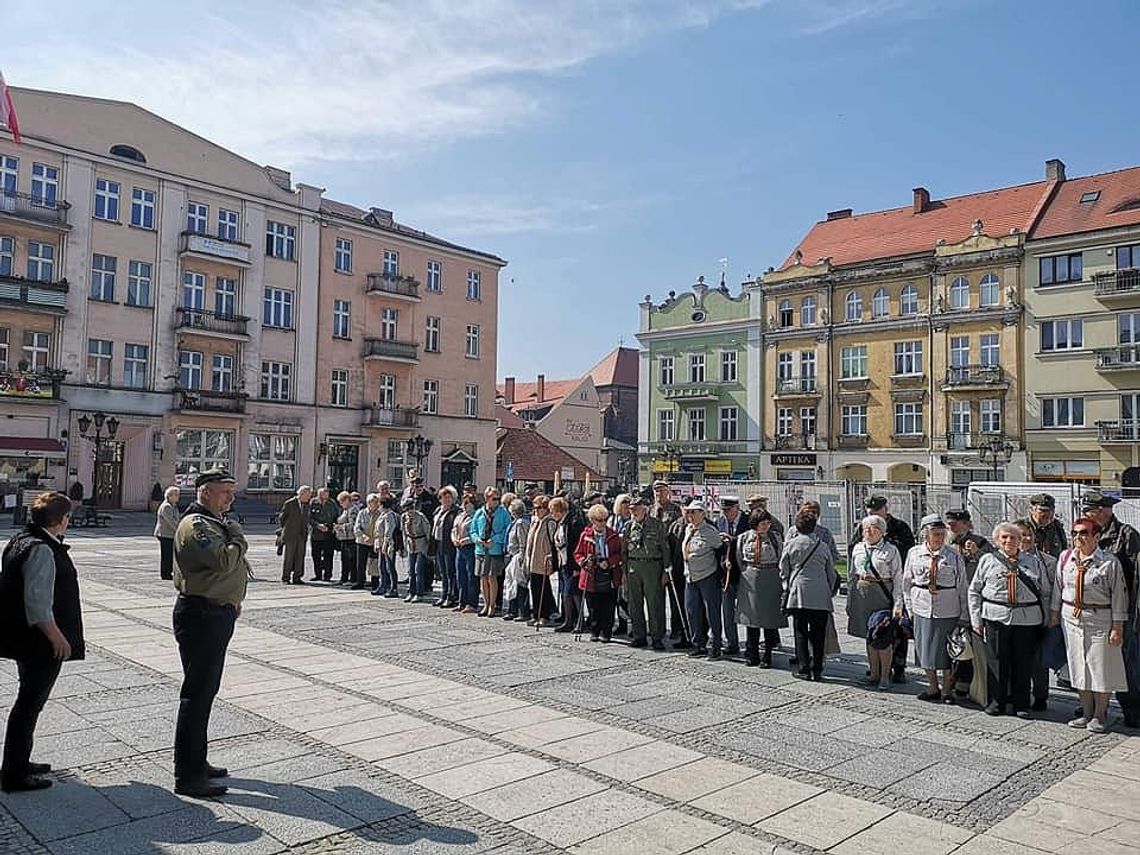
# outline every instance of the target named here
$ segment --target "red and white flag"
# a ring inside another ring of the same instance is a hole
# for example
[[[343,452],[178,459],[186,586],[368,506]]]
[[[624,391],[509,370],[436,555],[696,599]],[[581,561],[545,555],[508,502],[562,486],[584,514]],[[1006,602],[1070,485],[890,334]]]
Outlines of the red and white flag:
[[[16,144],[21,143],[19,124],[11,94],[4,79],[2,72],[0,72],[0,125],[6,126],[11,133]]]

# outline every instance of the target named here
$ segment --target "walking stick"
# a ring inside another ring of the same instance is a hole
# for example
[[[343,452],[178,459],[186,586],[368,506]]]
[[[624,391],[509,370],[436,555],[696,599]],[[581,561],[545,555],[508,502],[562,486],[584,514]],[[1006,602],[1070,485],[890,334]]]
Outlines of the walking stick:
[[[538,608],[535,614],[535,624],[536,634],[539,632],[543,618],[543,608],[545,596],[545,591],[549,584],[548,577],[544,575],[542,584],[540,587],[540,594]]]
[[[686,612],[677,592],[670,567],[665,572],[668,589],[671,593],[681,619],[682,627],[684,634],[684,641],[692,643],[692,634],[688,624]]]

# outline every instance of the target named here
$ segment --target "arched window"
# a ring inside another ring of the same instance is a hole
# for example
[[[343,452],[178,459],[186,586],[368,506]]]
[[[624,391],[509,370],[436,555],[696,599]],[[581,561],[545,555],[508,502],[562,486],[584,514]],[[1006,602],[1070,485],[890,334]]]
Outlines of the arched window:
[[[794,322],[794,312],[791,300],[785,300],[780,303],[779,310],[779,328],[786,328],[792,327]]]
[[[147,162],[145,157],[142,152],[132,146],[124,144],[116,144],[110,148],[109,153],[114,156],[132,160],[144,164]]]
[[[969,281],[964,277],[958,277],[952,283],[950,289],[950,308],[953,310],[959,310],[968,309],[970,304],[969,293]]]
[[[815,325],[817,304],[814,297],[808,296],[803,299],[800,310],[801,320],[801,326],[810,326]]]
[[[980,281],[980,306],[997,306],[1000,301],[1000,280],[997,275],[990,273],[984,276]]]
[[[852,291],[847,296],[845,302],[845,320],[848,322],[859,322],[862,318],[862,300],[861,293],[857,291]]]
[[[903,287],[900,293],[900,314],[904,316],[912,316],[917,314],[919,309],[918,304],[918,291],[914,283],[909,283]]]
[[[889,314],[889,296],[886,288],[880,288],[873,294],[872,307],[872,318],[886,318]]]

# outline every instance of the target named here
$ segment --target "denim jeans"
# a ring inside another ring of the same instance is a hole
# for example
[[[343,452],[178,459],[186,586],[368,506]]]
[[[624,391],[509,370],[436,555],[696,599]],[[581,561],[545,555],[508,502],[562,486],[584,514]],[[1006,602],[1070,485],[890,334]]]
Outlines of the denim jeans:
[[[437,549],[435,558],[438,568],[438,574],[441,580],[441,598],[445,601],[458,603],[459,594],[456,576],[456,550],[450,547],[444,548],[442,542]]]
[[[427,578],[427,555],[423,552],[414,552],[408,554],[408,566],[409,596],[417,596],[430,591]]]
[[[685,590],[685,604],[694,646],[698,648],[706,647],[710,634],[713,650],[720,650],[722,631],[722,587],[717,573],[696,582],[688,581]]]
[[[379,581],[379,590],[383,593],[391,592],[394,593],[398,592],[398,574],[396,568],[396,559],[394,555],[390,557],[383,554],[378,555],[378,565],[380,574]],[[409,585],[411,585],[411,580],[409,577]]]
[[[175,735],[174,757],[175,777],[178,781],[204,780],[206,775],[208,723],[213,703],[221,682],[226,651],[234,630],[236,611],[232,606],[220,605],[200,597],[180,596],[176,601],[173,613],[173,628],[184,672]]]
[[[474,575],[475,558],[473,545],[458,547],[456,554],[456,577],[460,604],[474,608],[478,608],[479,594]]]

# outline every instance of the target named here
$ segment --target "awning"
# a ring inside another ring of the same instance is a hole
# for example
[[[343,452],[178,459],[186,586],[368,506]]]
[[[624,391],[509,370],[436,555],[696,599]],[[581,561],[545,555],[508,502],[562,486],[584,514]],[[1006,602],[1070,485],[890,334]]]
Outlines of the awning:
[[[66,449],[58,440],[50,438],[0,436],[0,456],[14,457],[12,456],[62,458],[66,457]]]

